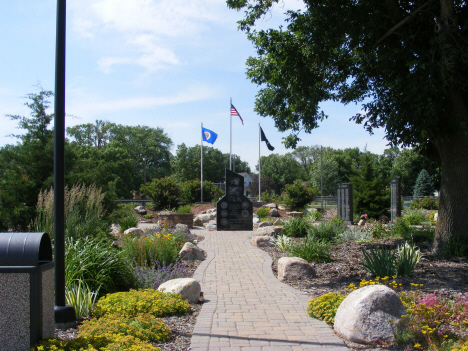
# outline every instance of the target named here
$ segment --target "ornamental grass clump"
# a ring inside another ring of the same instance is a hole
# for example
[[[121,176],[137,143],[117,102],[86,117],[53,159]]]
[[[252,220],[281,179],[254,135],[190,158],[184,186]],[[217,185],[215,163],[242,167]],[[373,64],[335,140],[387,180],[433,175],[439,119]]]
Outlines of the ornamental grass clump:
[[[152,315],[148,314],[141,314],[130,318],[117,313],[115,314],[110,314],[98,319],[94,318],[90,320],[85,320],[79,329],[79,337],[86,337],[105,336],[109,334],[119,334],[130,335],[142,341],[151,342],[163,342],[169,339],[171,334],[170,328],[161,320],[156,318]]]
[[[291,256],[296,257],[304,259],[309,262],[324,263],[331,262],[333,259],[329,252],[331,244],[326,242],[321,241],[317,241],[315,237],[308,235],[304,240],[293,244],[289,247],[288,252]]]
[[[413,245],[408,244],[408,242],[404,242],[406,243],[402,245],[397,247],[397,255],[398,261],[396,264],[396,270],[397,276],[402,277],[400,276],[408,277],[411,275],[416,265],[419,261],[421,257],[420,249]]]
[[[347,226],[343,223],[337,222],[330,222],[328,223],[322,223],[318,226],[310,226],[308,229],[308,235],[316,239],[314,240],[321,241],[331,243],[336,242],[338,235],[342,233],[347,230]]]
[[[99,318],[114,313],[118,313],[126,317],[133,317],[142,314],[150,314],[156,317],[163,317],[176,314],[182,314],[191,312],[191,305],[179,295],[170,293],[165,293],[149,289],[142,290],[131,290],[128,292],[120,292],[107,295],[99,300],[94,311],[94,316]]]
[[[420,224],[428,219],[425,214],[425,213],[419,210],[412,210],[410,211],[406,211],[404,215],[403,216],[403,220],[407,222],[410,225],[420,225]]]
[[[362,249],[363,256],[362,259],[362,267],[369,273],[375,276],[381,277],[386,276],[392,276],[394,275],[397,259],[395,255],[390,248],[384,247],[379,248],[371,248],[368,253],[366,250]]]
[[[78,282],[66,287],[65,292],[65,300],[67,305],[72,305],[75,309],[77,319],[80,319],[84,317],[89,317],[91,314],[97,299],[98,295],[98,291],[91,291],[86,283],[79,279]]]
[[[160,232],[156,232],[152,234],[147,234],[137,237],[130,234],[122,238],[122,250],[127,260],[132,263],[141,267],[146,266],[150,267],[155,266],[156,262],[166,266],[175,263],[178,257],[178,252],[180,249],[175,237],[170,233]]]
[[[305,237],[310,226],[303,218],[297,217],[292,217],[294,218],[290,218],[282,223],[284,233],[289,237]]]
[[[291,238],[286,235],[283,234],[274,239],[274,245],[279,249],[284,252],[288,251],[291,246]]]

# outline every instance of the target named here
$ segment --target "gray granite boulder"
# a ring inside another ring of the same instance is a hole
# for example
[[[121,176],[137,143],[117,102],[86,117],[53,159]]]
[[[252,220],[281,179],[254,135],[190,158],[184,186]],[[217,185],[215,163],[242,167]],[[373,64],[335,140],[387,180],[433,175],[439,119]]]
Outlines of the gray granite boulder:
[[[313,267],[305,260],[301,258],[297,257],[283,257],[278,260],[278,279],[281,281],[292,279],[301,279],[307,277],[316,276],[315,271]]]
[[[206,214],[199,214],[194,217],[194,224],[196,220],[198,224],[199,221],[201,221],[202,223],[206,223],[210,221],[211,220],[215,219],[217,217],[212,213],[208,213]]]
[[[266,204],[261,207],[271,208],[271,209],[275,208],[275,209],[277,208],[277,204],[273,203],[268,203],[270,204]]]
[[[260,236],[271,236],[276,237],[283,229],[283,227],[279,226],[269,226],[265,227],[259,228],[256,230],[256,234]]]
[[[144,207],[140,205],[135,207],[134,208],[134,209],[137,213],[141,215],[145,215],[147,212],[145,208],[146,207]]]
[[[180,278],[176,279],[170,280],[160,285],[158,288],[159,291],[168,292],[179,294],[190,303],[197,303],[199,299],[201,291],[201,287],[198,281],[192,278]]]
[[[270,247],[274,246],[274,244],[271,236],[255,236],[251,239],[251,243],[253,246],[260,247]]]
[[[181,260],[191,261],[196,260],[203,260],[206,258],[205,257],[201,249],[200,250],[197,246],[190,242],[186,242],[182,248],[179,253]]]
[[[259,228],[265,227],[272,226],[272,223],[267,221],[265,222],[260,222],[258,225]]]
[[[279,213],[277,209],[276,208],[272,208],[269,212],[269,215],[272,217],[278,217],[279,215]]]
[[[282,221],[282,220],[278,218],[279,219],[276,219],[273,223],[274,226],[278,226]]]
[[[345,339],[356,343],[371,344],[377,342],[391,343],[394,339],[394,332],[399,321],[402,315],[406,314],[406,311],[396,292],[384,285],[369,285],[352,292],[343,300],[338,309],[335,318],[334,327],[335,331]]]
[[[188,225],[180,223],[178,223],[175,225],[175,229],[179,231],[179,230],[184,231],[186,231],[188,229]]]

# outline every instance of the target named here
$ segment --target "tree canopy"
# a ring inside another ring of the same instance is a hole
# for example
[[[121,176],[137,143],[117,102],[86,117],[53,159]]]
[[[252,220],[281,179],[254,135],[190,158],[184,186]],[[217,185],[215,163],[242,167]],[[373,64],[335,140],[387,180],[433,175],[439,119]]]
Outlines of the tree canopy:
[[[254,110],[262,116],[273,118],[277,129],[293,131],[284,141],[287,147],[297,146],[299,131],[311,132],[328,115],[320,107],[321,102],[331,100],[346,104],[353,103],[362,104],[362,111],[349,118],[361,124],[370,132],[375,128],[384,128],[387,138],[392,145],[407,146],[422,146],[432,150],[432,157],[440,162],[442,171],[440,209],[435,246],[437,252],[445,249],[454,235],[468,244],[468,233],[465,225],[467,217],[462,209],[468,207],[468,166],[465,161],[468,155],[468,9],[465,0],[409,1],[304,0],[305,11],[288,11],[286,27],[258,31],[254,29],[255,22],[266,15],[280,0],[226,0],[230,9],[245,10],[245,18],[239,22],[240,29],[245,30],[256,48],[257,56],[247,59],[247,76],[260,87]]]

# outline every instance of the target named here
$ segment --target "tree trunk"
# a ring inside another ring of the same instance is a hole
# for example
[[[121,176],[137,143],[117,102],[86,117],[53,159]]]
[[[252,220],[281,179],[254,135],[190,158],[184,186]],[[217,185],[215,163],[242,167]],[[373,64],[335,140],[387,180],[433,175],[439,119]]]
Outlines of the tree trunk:
[[[468,248],[468,135],[463,131],[456,134],[448,136],[432,139],[441,157],[441,168],[442,166],[439,212],[439,216],[434,243],[434,252],[441,254],[445,253],[448,246],[452,248],[457,246],[461,254],[465,245],[465,253]],[[452,115],[458,126],[468,125],[468,108],[461,94],[452,90],[451,95]],[[449,124],[452,119],[448,118],[447,121]]]

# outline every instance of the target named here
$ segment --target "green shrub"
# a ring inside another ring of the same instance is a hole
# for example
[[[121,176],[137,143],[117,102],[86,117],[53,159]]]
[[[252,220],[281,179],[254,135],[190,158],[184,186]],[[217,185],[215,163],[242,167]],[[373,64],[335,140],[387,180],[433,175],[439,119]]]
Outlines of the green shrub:
[[[287,220],[282,223],[284,232],[287,236],[292,237],[304,237],[307,235],[307,231],[309,227],[309,224],[302,218],[298,217],[294,217]]]
[[[179,246],[175,237],[169,233],[156,233],[148,235],[144,235],[140,237],[135,237],[130,234],[122,238],[122,250],[124,255],[128,261],[139,266],[154,266],[156,262],[167,265],[175,263],[178,257]]]
[[[312,317],[317,319],[322,320],[331,325],[335,324],[334,323],[336,312],[341,303],[345,298],[347,296],[335,292],[331,292],[312,299],[308,302],[307,313]]]
[[[130,228],[136,227],[138,224],[138,218],[133,208],[133,204],[119,204],[115,210],[112,213],[109,218],[111,222],[119,225],[122,232]]]
[[[408,236],[411,236],[411,228],[410,228],[408,223],[400,217],[397,217],[395,220],[394,225],[391,227],[392,235],[397,237],[408,238]]]
[[[118,313],[122,316],[127,317],[134,317],[141,314],[150,314],[156,317],[163,317],[178,314],[188,313],[191,312],[191,305],[179,295],[171,293],[164,293],[160,291],[150,289],[140,290],[132,290],[125,292],[120,292],[106,295],[98,301],[94,311],[94,315],[99,318],[111,314]]]
[[[132,317],[128,317],[117,314],[110,314],[98,319],[94,318],[90,320],[85,320],[79,329],[79,337],[86,337],[105,336],[109,334],[119,334],[130,335],[142,341],[149,342],[163,342],[169,339],[171,334],[170,328],[161,320],[149,314],[142,314]]]
[[[120,249],[113,247],[111,242],[104,238],[90,238],[81,239],[65,238],[65,263],[66,267],[65,274],[65,285],[70,287],[80,281],[86,284],[91,291],[98,291],[102,293],[114,292],[123,289],[127,289],[134,286],[134,282],[133,277],[130,269],[126,263],[126,259]]]
[[[105,214],[103,203],[105,194],[97,187],[94,184],[89,186],[77,184],[71,188],[65,187],[65,205],[64,209],[65,215],[65,236],[73,238],[83,238],[103,233],[107,230],[107,223],[104,218]],[[37,207],[37,216],[31,225],[33,231],[40,232],[48,232],[53,239],[54,227],[54,192],[52,188],[39,193]]]
[[[96,302],[98,295],[98,291],[93,292],[89,288],[86,283],[79,280],[70,286],[66,286],[65,297],[66,304],[73,306],[75,309],[77,319],[90,316]]]
[[[189,205],[182,205],[184,206],[179,206],[176,211],[176,213],[183,214],[190,214],[191,212],[191,206]]]
[[[413,242],[417,243],[418,242],[425,242],[432,243],[435,235],[435,229],[427,226],[425,226],[421,228],[409,228],[409,230],[401,235],[400,235],[404,240]]]
[[[291,256],[295,257],[299,257],[309,262],[324,263],[332,261],[332,257],[329,253],[330,248],[330,244],[324,242],[318,241],[313,237],[308,235],[303,241],[293,244],[289,247],[288,251]]]
[[[180,198],[182,202],[188,204],[202,201],[201,200],[201,184],[200,180],[190,180],[181,184],[180,187],[181,192],[180,194]],[[203,201],[206,202],[218,201],[224,194],[222,190],[212,182],[208,181],[203,181]]]
[[[141,192],[150,198],[157,209],[164,209],[177,207],[178,203],[178,199],[180,194],[180,190],[179,186],[173,178],[169,177],[159,179],[155,179],[150,183],[141,187]]]
[[[330,242],[335,242],[339,234],[343,233],[348,227],[343,223],[342,224],[335,222],[330,222],[328,223],[322,223],[318,226],[310,226],[308,229],[308,235],[314,238],[319,241]]]
[[[286,207],[292,210],[296,210],[304,207],[308,204],[312,202],[316,196],[313,192],[312,188],[306,185],[303,185],[300,180],[296,180],[293,184],[287,184],[283,191],[282,199]]]
[[[144,218],[148,220],[153,218],[153,215],[151,214],[147,214],[143,215],[143,219]]]
[[[371,248],[369,252],[362,249],[363,256],[362,261],[362,265],[365,270],[369,273],[375,276],[380,277],[386,277],[393,276],[396,268],[397,260],[395,256],[389,248],[383,247],[378,249]]]
[[[276,195],[271,193],[267,191],[263,191],[265,192],[261,193],[261,200],[267,202],[267,203],[271,203],[275,201],[276,199]],[[258,195],[257,198],[258,200]]]
[[[256,213],[257,214],[259,218],[263,218],[267,217],[270,211],[270,208],[262,207],[258,209]]]
[[[387,238],[391,237],[393,233],[390,227],[385,226],[380,222],[376,222],[370,226],[366,227],[372,237],[378,239]]]
[[[412,210],[410,211],[406,211],[404,215],[403,216],[403,220],[407,222],[410,225],[419,225],[424,221],[427,219],[425,214],[421,211],[417,210]]]

